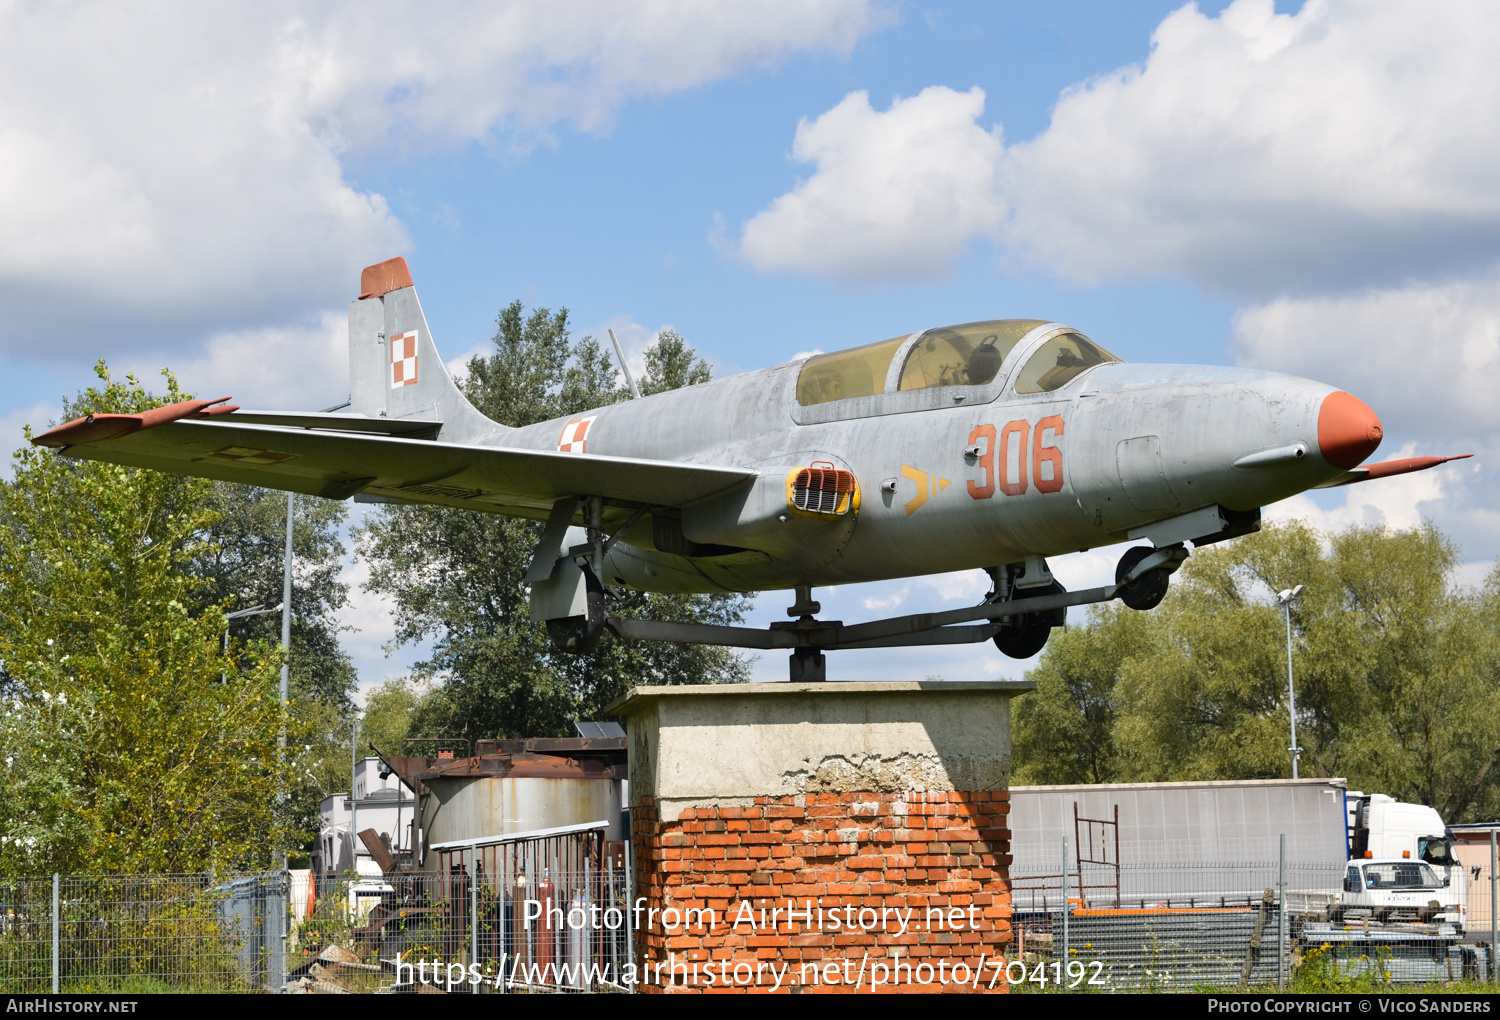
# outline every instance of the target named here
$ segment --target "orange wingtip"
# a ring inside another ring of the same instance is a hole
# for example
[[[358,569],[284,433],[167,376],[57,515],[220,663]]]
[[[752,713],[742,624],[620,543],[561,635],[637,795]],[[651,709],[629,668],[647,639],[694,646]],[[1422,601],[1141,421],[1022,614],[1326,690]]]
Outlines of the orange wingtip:
[[[137,414],[122,414],[102,413],[89,415],[57,427],[33,439],[32,444],[52,448],[58,448],[111,439],[192,416],[208,416],[237,410],[237,406],[214,407],[232,399],[225,397],[212,400],[189,400],[159,407]]]
[[[398,257],[367,267],[362,271],[360,300],[375,298],[395,290],[414,286],[410,273],[404,258]]]
[[[1368,473],[1363,480],[1368,480],[1424,470],[1451,461],[1470,458],[1473,454],[1464,454],[1445,457],[1428,456],[1400,459],[1362,466]]]

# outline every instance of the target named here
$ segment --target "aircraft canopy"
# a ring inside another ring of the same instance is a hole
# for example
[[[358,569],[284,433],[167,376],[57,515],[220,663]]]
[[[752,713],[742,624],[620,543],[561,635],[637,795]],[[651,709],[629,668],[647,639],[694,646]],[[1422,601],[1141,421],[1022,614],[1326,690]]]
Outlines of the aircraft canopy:
[[[910,348],[901,367],[896,389],[902,391],[957,385],[986,385],[993,381],[1009,354],[1025,335],[1046,324],[1046,320],[1004,319],[983,321],[925,330]],[[802,407],[883,393],[893,360],[908,340],[903,336],[843,351],[813,357],[804,364],[798,379],[797,398]],[[1077,333],[1067,332],[1046,342],[1029,360],[1018,378],[1017,393],[1046,392],[1060,387],[1087,368],[1108,361],[1120,360]]]
[[[1117,362],[1121,360],[1080,334],[1073,332],[1067,332],[1047,340],[1029,359],[1018,375],[1015,385],[1016,392],[1022,394],[1049,392],[1060,388],[1087,369],[1108,362]]]

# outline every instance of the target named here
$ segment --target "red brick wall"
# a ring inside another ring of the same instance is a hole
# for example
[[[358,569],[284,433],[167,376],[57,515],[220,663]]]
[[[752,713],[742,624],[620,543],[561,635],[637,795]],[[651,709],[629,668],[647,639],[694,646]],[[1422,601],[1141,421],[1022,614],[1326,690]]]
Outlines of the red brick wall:
[[[660,822],[651,797],[636,798],[631,807],[637,898],[645,898],[636,941],[643,991],[722,991],[775,985],[769,967],[786,965],[781,990],[869,991],[884,965],[888,979],[880,991],[968,991],[974,987],[973,971],[984,962],[978,990],[987,990],[1010,940],[1008,792],[859,793],[756,798],[753,806],[687,808],[675,822]],[[781,916],[771,928],[770,907],[784,908],[789,897],[800,915],[808,899],[824,908],[823,926]],[[848,908],[886,909],[882,926],[867,909],[862,919],[871,930],[832,925],[829,909],[848,919]],[[717,926],[666,927],[688,909],[712,908]],[[929,910],[940,908],[949,921],[956,908],[962,923],[938,925]],[[949,969],[960,962],[968,983],[959,986]],[[894,911],[911,911],[904,935]],[[839,968],[834,980],[826,981],[830,962]],[[679,911],[678,916],[646,913],[651,909]],[[757,927],[744,922],[747,902]],[[1003,973],[991,990],[1007,988]],[[816,987],[811,987],[813,970],[821,968]]]

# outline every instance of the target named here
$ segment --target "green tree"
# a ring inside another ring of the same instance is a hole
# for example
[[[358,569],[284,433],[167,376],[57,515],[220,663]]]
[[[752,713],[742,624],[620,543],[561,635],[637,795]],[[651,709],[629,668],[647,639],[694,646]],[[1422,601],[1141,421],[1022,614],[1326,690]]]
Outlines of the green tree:
[[[431,696],[430,692],[419,691],[412,682],[404,678],[394,678],[370,690],[367,695],[365,708],[361,721],[361,744],[366,747],[371,744],[387,755],[399,755],[403,753],[402,743],[411,733],[411,724],[425,697]]]
[[[6,700],[0,731],[7,795],[0,802],[0,871],[171,871],[264,866],[295,837],[274,798],[295,766],[279,763],[277,743],[283,717],[277,692],[280,651],[261,643],[220,655],[223,608],[204,602],[206,583],[191,574],[191,564],[211,552],[202,537],[218,523],[205,482],[96,462],[74,461],[28,445],[15,454],[14,477],[0,484],[0,662],[4,663]],[[91,412],[137,412],[163,403],[131,378],[117,383],[99,363],[100,384],[67,403],[68,416]],[[167,401],[186,399],[169,373]]]
[[[434,654],[415,669],[418,678],[442,683],[412,706],[412,734],[481,737],[567,734],[574,719],[598,715],[609,701],[637,683],[726,682],[747,676],[745,660],[719,647],[621,643],[607,634],[590,656],[555,654],[542,626],[529,621],[528,589],[523,578],[540,531],[539,523],[440,507],[384,507],[369,518],[359,537],[360,552],[371,564],[370,588],[395,600],[398,642],[433,640]],[[536,309],[526,316],[517,301],[499,315],[492,354],[471,359],[462,388],[473,404],[496,421],[518,427],[615,402],[628,396],[607,356],[593,338],[572,339],[565,310]],[[739,621],[748,602],[741,596],[664,596],[622,591],[612,595],[611,613],[685,621],[728,623]],[[709,368],[676,333],[666,330],[648,352],[644,394],[707,380]]]
[[[355,669],[340,644],[337,614],[348,602],[348,586],[340,579],[345,551],[339,535],[348,515],[344,503],[301,495],[294,500],[290,687],[297,698],[313,698],[348,710],[357,680]],[[207,502],[215,521],[202,535],[207,552],[189,565],[189,572],[207,582],[202,591],[203,604],[226,605],[231,611],[261,605],[269,609],[282,603],[287,496],[284,492],[223,482],[212,483]],[[281,617],[278,612],[232,620],[229,633],[243,642],[280,642]]]
[[[1085,784],[1118,781],[1123,765],[1114,737],[1119,710],[1117,684],[1124,661],[1143,653],[1157,632],[1150,615],[1092,607],[1087,627],[1070,629],[1053,636],[1041,661],[1027,676],[1037,684],[1037,690],[1017,703],[1013,741],[1018,784]]]
[[[348,588],[341,578],[345,549],[339,535],[348,513],[343,503],[303,495],[294,499],[292,612],[290,624],[289,687],[292,712],[304,736],[299,755],[301,766],[289,778],[288,801],[292,824],[301,831],[317,830],[321,800],[330,792],[346,789],[349,782],[349,733],[356,716],[352,695],[357,683],[356,669],[340,645],[337,612],[347,604]],[[207,490],[206,504],[212,523],[202,532],[201,554],[186,567],[190,573],[203,581],[196,610],[216,605],[231,611],[261,605],[268,609],[280,604],[283,597],[287,496],[284,492],[218,481]],[[248,616],[229,622],[229,633],[239,647],[280,646],[281,613]],[[301,864],[303,855],[296,854],[293,866]]]
[[[1299,740],[1304,773],[1347,777],[1354,786],[1433,806],[1451,821],[1500,809],[1495,763],[1500,730],[1500,569],[1477,592],[1454,585],[1457,549],[1432,526],[1405,531],[1358,527],[1327,537],[1297,522],[1193,553],[1161,607],[1146,615],[1115,605],[1094,609],[1087,624],[1055,639],[1032,674],[1039,689],[1016,703],[1017,775],[1046,783],[1086,775],[1112,781],[1269,778],[1289,776],[1285,624],[1271,593],[1300,583],[1307,587],[1292,609]]]

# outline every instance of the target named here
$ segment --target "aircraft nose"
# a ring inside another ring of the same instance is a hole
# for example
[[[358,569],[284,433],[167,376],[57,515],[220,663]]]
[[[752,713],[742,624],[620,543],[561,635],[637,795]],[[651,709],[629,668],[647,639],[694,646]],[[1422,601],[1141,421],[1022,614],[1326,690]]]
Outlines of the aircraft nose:
[[[1380,443],[1383,436],[1382,426],[1376,413],[1363,402],[1347,392],[1338,391],[1328,395],[1321,404],[1318,420],[1318,444],[1324,459],[1333,466],[1346,469],[1357,466],[1373,453]]]

